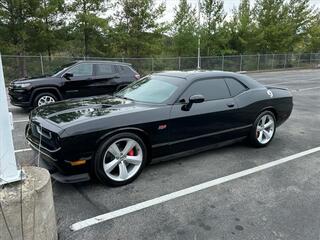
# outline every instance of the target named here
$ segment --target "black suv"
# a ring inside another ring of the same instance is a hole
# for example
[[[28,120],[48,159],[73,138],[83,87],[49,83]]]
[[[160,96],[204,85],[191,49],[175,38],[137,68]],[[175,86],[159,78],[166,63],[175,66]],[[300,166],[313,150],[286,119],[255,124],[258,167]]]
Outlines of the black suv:
[[[108,94],[112,94],[134,81],[140,78],[140,75],[132,68],[130,64],[117,62],[101,61],[78,61],[63,66],[59,69],[52,76],[37,78],[29,78],[16,80],[12,81],[9,87],[9,92],[11,104],[25,108],[31,108],[48,104],[61,100],[71,98],[75,98],[99,95]]]

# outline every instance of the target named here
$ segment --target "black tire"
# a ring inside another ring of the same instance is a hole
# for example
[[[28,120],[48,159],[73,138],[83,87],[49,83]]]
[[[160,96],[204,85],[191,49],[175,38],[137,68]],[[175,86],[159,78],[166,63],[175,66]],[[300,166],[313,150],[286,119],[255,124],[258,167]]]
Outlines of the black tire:
[[[96,152],[92,166],[92,172],[99,181],[109,186],[114,187],[122,186],[130,183],[134,181],[141,173],[147,162],[147,149],[145,144],[141,138],[135,134],[131,133],[120,133],[111,137],[102,143],[101,144]],[[138,171],[130,178],[126,180],[116,181],[108,176],[104,170],[103,166],[103,162],[105,161],[104,157],[106,152],[111,145],[117,141],[125,138],[129,138],[135,140],[140,146],[143,154],[142,161],[141,165]]]
[[[53,98],[55,102],[59,99],[53,94],[48,92],[43,92],[38,94],[34,97],[33,103],[33,107],[37,107],[39,106],[38,103],[39,99],[45,96],[47,96]]]
[[[258,148],[265,147],[271,142],[276,132],[276,119],[274,114],[270,111],[264,111],[258,115],[252,127],[249,137],[249,141],[251,145]],[[272,136],[268,142],[264,143],[259,142],[258,139],[258,133],[257,128],[259,123],[262,118],[263,117],[267,115],[273,118],[274,123],[273,132]]]

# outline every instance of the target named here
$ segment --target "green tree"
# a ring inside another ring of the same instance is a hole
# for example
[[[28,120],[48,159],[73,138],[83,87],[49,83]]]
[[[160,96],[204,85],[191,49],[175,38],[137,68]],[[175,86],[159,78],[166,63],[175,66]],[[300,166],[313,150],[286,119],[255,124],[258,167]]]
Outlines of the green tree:
[[[173,47],[175,55],[182,56],[188,56],[195,55],[197,51],[197,36],[196,34],[198,29],[196,17],[196,11],[191,5],[187,3],[187,0],[180,0],[178,7],[174,8],[175,15],[172,26],[173,36]]]
[[[0,0],[0,27],[1,31],[0,38],[3,45],[1,43],[0,50],[1,52],[6,53],[18,55],[25,55],[26,47],[26,40],[29,38],[28,31],[30,28],[30,18],[34,15],[34,11],[36,4],[36,0]],[[27,75],[25,58],[17,58],[17,63],[18,69],[15,70],[19,72],[19,76],[25,76]]]
[[[163,16],[165,9],[164,4],[160,4],[156,8],[153,0],[119,0],[118,6],[120,10],[116,12],[115,21],[116,25],[114,31],[114,46],[116,51],[122,55],[135,57],[148,56],[158,54],[161,52],[161,45],[163,34],[166,29],[166,25],[158,20]]]
[[[310,0],[290,0],[288,3],[288,19],[290,26],[291,30],[292,40],[289,46],[289,51],[303,51],[305,46],[304,45],[304,40],[310,32],[309,29],[317,18],[315,12],[310,5]],[[316,38],[318,36],[313,36]]]
[[[226,13],[224,11],[224,5],[222,0],[204,0],[201,6],[202,20],[203,18],[202,27],[202,35],[201,40],[205,50],[205,55],[210,55],[214,53],[220,53],[226,48],[225,43],[226,43],[224,27],[224,21],[226,17]]]
[[[64,0],[38,0],[36,8],[34,14],[30,23],[31,26],[29,32],[30,36],[28,39],[28,46],[27,50],[32,52],[39,53],[46,52],[50,58],[53,50],[57,50],[62,48],[60,47],[64,45],[64,40],[63,34],[60,34],[62,30],[65,25],[65,19],[63,18],[64,10]]]
[[[320,13],[317,13],[314,17],[310,24],[309,28],[307,29],[306,34],[304,37],[303,46],[303,50],[307,52],[320,52]]]
[[[108,28],[108,23],[106,18],[100,17],[101,13],[105,11],[107,6],[105,0],[74,0],[69,4],[69,9],[70,13],[75,13],[75,18],[70,24],[72,28],[75,40],[74,43],[79,44],[77,36],[80,36],[80,42],[83,46],[83,53],[86,57],[90,54],[94,54],[94,46],[95,45],[91,44],[93,40],[101,35],[101,33],[105,33],[107,26]]]
[[[230,30],[231,37],[229,42],[231,50],[232,48],[236,53],[240,53],[242,54],[247,53],[254,52],[255,44],[259,36],[256,35],[254,21],[251,8],[250,7],[250,0],[242,0],[239,5],[238,9],[233,9],[233,17],[228,25]]]
[[[288,9],[286,5],[283,0],[258,0],[255,5],[254,9],[255,19],[257,23],[257,28],[255,34],[260,38],[256,45],[256,50],[263,53],[272,52],[285,52],[287,49],[287,43],[291,37],[290,30],[287,19]]]

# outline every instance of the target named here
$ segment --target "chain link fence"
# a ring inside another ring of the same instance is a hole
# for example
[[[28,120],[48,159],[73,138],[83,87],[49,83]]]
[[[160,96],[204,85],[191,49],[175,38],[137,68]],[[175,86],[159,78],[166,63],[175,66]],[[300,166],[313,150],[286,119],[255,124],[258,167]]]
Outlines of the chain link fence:
[[[80,57],[50,56],[52,57],[39,55],[37,56],[22,56],[2,55],[5,78],[7,83],[14,79],[26,77],[34,77],[52,74],[56,69],[65,64],[79,60],[103,60],[123,62],[129,63],[142,75],[165,70],[193,70],[197,68],[197,57],[144,58],[126,58]],[[240,55],[212,56],[207,56],[201,57],[201,69],[208,70],[218,70],[238,72],[239,71],[257,71],[274,70],[296,68],[316,68],[320,67],[320,53],[303,53],[297,54],[289,53],[287,54],[272,54]]]

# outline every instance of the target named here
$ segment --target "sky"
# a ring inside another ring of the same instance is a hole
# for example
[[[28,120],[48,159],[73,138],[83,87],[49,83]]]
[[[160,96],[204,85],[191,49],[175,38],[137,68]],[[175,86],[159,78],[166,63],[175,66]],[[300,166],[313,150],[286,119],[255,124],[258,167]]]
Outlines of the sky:
[[[166,21],[170,21],[173,19],[174,13],[174,9],[177,5],[179,1],[180,0],[156,0],[157,4],[158,3],[164,2],[166,6],[166,10],[164,16],[162,20]],[[240,2],[240,0],[224,0],[224,4],[225,10],[227,13],[231,13],[233,8],[238,6]],[[320,7],[320,0],[310,0],[311,5],[313,5],[316,7]],[[197,7],[198,1],[199,0],[189,0],[187,1],[195,7]],[[251,4],[253,4],[255,1],[256,0],[251,0]]]

